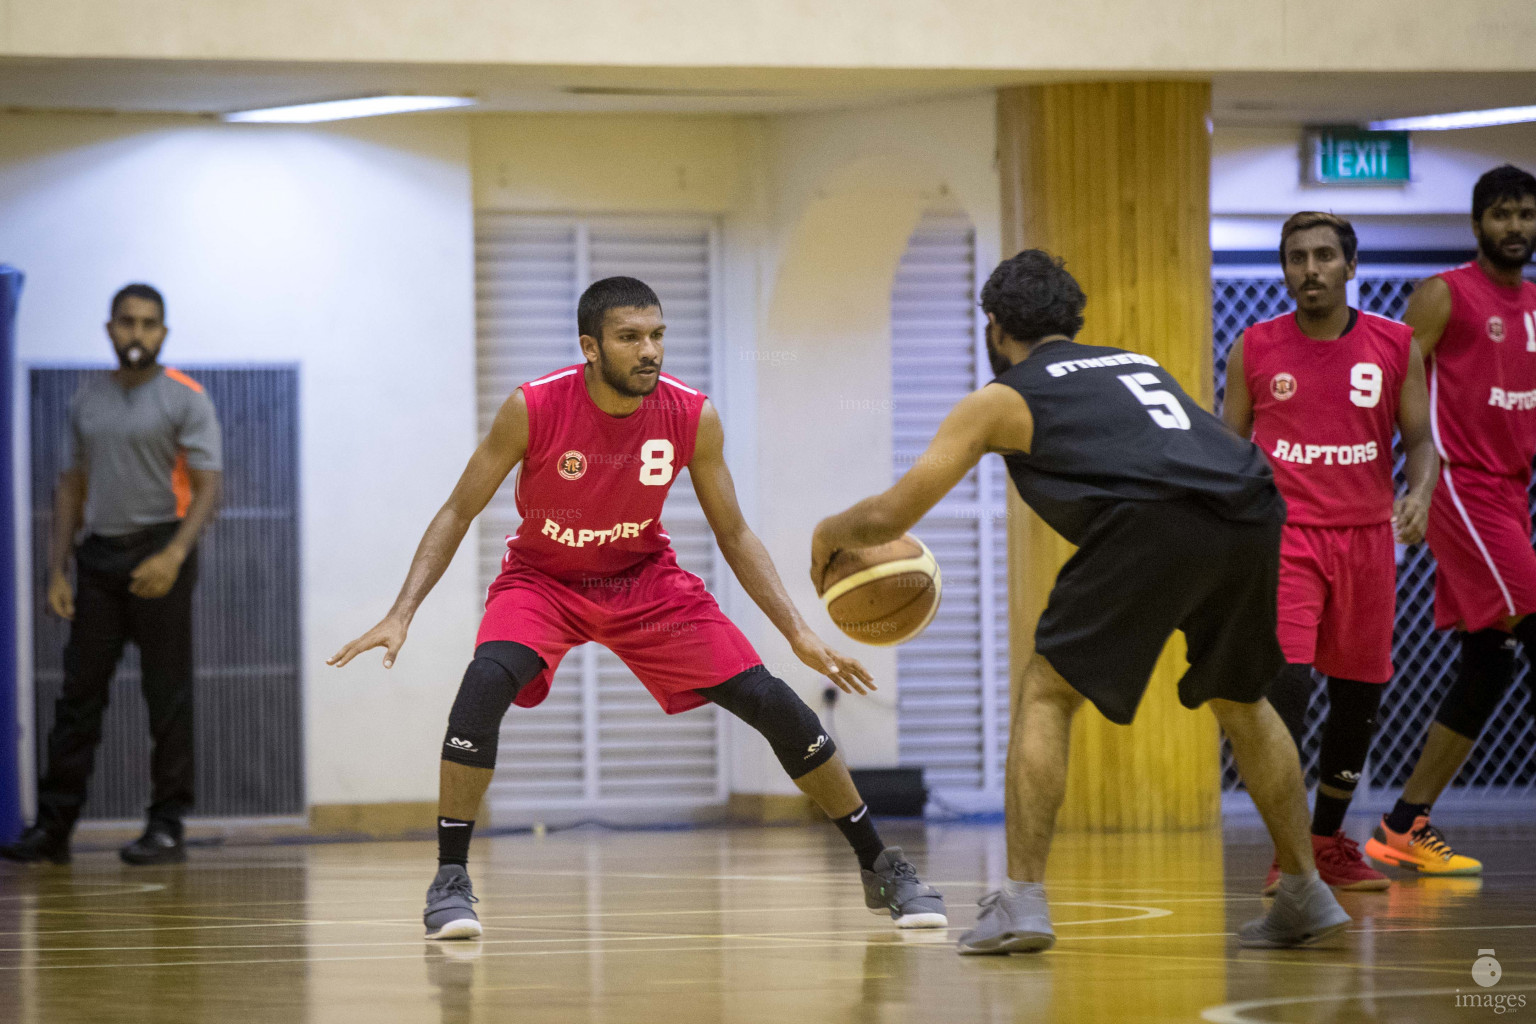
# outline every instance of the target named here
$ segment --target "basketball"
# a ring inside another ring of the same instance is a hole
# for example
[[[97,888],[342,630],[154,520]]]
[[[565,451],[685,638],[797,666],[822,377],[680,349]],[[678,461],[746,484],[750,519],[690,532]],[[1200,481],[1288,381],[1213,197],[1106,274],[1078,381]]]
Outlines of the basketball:
[[[835,625],[850,638],[873,646],[892,646],[906,642],[921,633],[934,618],[941,600],[941,572],[935,557],[922,541],[909,534],[896,541],[868,548],[841,550],[828,566],[822,584],[822,600]]]

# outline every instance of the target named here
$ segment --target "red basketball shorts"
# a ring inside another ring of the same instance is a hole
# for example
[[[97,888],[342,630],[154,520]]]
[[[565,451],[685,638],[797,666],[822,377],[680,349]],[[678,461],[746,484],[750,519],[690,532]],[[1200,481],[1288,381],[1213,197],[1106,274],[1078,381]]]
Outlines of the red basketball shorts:
[[[1310,664],[1325,675],[1364,682],[1387,683],[1393,676],[1392,651],[1396,588],[1395,546],[1390,522],[1366,526],[1331,528],[1287,524],[1282,531],[1278,603],[1278,638],[1288,663]]]
[[[1436,561],[1435,622],[1437,628],[1456,627],[1476,631],[1501,624],[1506,618],[1536,612],[1536,552],[1533,548],[1527,481],[1520,478],[1491,474],[1465,466],[1442,464],[1442,473],[1431,503],[1427,539]]]
[[[638,678],[667,714],[675,714],[707,703],[695,690],[715,686],[762,662],[749,641],[723,613],[699,577],[680,568],[670,548],[650,556],[624,573],[565,582],[506,558],[503,571],[490,586],[485,611],[476,642],[513,641],[537,651],[547,668],[519,691],[515,704],[530,708],[544,701],[559,663],[570,649],[585,642],[597,642],[615,653]]]

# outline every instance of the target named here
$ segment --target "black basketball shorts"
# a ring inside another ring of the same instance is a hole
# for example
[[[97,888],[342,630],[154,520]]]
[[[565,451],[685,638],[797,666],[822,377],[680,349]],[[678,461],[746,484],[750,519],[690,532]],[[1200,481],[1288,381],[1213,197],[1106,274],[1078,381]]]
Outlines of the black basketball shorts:
[[[1178,685],[1180,702],[1192,709],[1215,697],[1249,704],[1262,698],[1284,662],[1275,631],[1281,520],[1247,524],[1225,520],[1193,500],[1121,502],[1102,511],[1058,576],[1036,634],[1036,650],[1072,686],[1114,723],[1131,723],[1161,651],[1175,628],[1185,632],[1190,667]]]

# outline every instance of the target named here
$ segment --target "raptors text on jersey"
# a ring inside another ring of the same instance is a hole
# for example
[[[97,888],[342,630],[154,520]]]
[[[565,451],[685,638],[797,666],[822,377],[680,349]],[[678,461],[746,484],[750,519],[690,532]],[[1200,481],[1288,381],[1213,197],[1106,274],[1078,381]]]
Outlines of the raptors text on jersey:
[[[1427,364],[1433,431],[1437,449],[1447,464],[1474,467],[1496,475],[1529,478],[1536,449],[1536,284],[1526,281],[1512,289],[1495,282],[1474,262],[1439,275],[1451,291],[1451,315]]]
[[[1350,328],[1337,340],[1315,340],[1302,333],[1292,312],[1249,327],[1243,337],[1243,368],[1253,410],[1253,439],[1269,458],[1288,510],[1288,523],[1336,528],[1390,522],[1393,502],[1392,444],[1402,387],[1410,365],[1412,332],[1406,325],[1367,313],[1352,313]]]
[[[567,582],[622,572],[671,544],[659,517],[672,484],[692,459],[705,395],[664,373],[635,413],[614,417],[598,408],[587,391],[581,364],[521,385],[529,415],[528,447],[516,481],[516,503],[523,520],[516,534],[508,539],[504,568],[518,562]]]

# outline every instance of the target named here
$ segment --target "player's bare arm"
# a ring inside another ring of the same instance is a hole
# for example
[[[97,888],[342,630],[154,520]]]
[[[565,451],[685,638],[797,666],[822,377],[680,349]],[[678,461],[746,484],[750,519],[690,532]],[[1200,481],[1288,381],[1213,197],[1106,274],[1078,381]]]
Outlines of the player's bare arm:
[[[706,402],[701,411],[695,450],[689,469],[696,495],[726,562],[751,598],[790,643],[797,657],[807,666],[829,677],[842,691],[861,694],[877,688],[866,669],[856,660],[844,656],[823,642],[807,624],[790,599],[764,545],[746,523],[739,506],[732,477],[724,458],[723,426],[713,404]]]
[[[503,403],[490,430],[474,452],[449,497],[429,525],[415,553],[406,579],[389,613],[374,628],[344,646],[326,662],[341,668],[360,653],[378,647],[385,647],[384,667],[391,667],[404,641],[415,612],[445,571],[474,518],[481,513],[503,481],[526,454],[529,426],[527,406],[520,388]]]
[[[961,400],[947,415],[923,455],[891,488],[819,523],[813,535],[811,577],[818,589],[832,558],[843,548],[866,547],[895,541],[915,526],[988,452],[1029,452],[1034,424],[1027,403],[1014,388],[991,383]]]
[[[1251,439],[1253,427],[1253,411],[1252,398],[1248,390],[1244,368],[1244,341],[1241,336],[1233,346],[1228,359],[1226,385],[1221,416],[1226,425],[1244,439]]]
[[[1423,359],[1429,358],[1432,354],[1450,320],[1452,309],[1452,297],[1449,285],[1438,275],[1423,280],[1415,289],[1402,319],[1413,329],[1413,335]]]
[[[1408,369],[1401,390],[1397,419],[1406,458],[1407,493],[1395,502],[1392,521],[1398,541],[1405,544],[1416,544],[1422,540],[1426,529],[1431,496],[1439,478],[1440,464],[1433,440],[1424,360],[1416,335],[1411,347]]]

